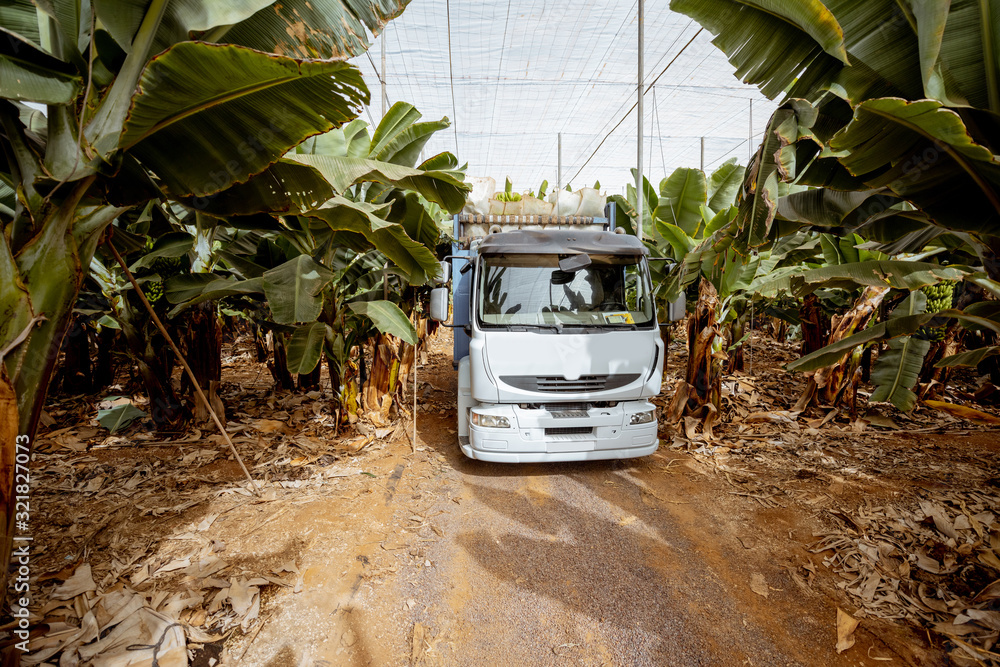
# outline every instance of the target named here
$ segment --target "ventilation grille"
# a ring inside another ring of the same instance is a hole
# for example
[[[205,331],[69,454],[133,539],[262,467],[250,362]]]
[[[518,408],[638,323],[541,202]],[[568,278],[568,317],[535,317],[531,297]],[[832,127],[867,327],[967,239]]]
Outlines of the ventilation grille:
[[[586,375],[574,380],[570,380],[557,376],[529,376],[525,375],[513,376],[500,376],[500,380],[509,385],[521,390],[540,392],[562,393],[585,392],[597,392],[619,388],[637,380],[641,376],[638,374],[617,374],[613,375]]]
[[[558,435],[590,435],[594,432],[592,427],[556,427],[552,428],[545,428],[545,436]]]

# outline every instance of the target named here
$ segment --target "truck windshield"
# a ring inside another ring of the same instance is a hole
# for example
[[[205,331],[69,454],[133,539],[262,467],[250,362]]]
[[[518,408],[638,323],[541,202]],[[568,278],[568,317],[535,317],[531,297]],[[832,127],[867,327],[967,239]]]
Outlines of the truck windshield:
[[[561,256],[555,255],[484,255],[479,281],[477,312],[479,324],[485,328],[507,328],[528,327],[551,328],[573,327],[630,328],[654,325],[654,312],[646,263],[640,256],[591,255],[591,265],[574,272],[561,271],[557,265]]]

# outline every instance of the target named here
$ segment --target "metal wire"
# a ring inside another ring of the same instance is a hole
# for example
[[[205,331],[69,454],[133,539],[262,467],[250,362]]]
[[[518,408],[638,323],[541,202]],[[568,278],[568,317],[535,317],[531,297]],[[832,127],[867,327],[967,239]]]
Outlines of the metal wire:
[[[452,126],[454,130],[455,144],[455,155],[460,156],[458,137],[457,110],[455,100],[453,70],[452,50],[450,0],[446,0],[447,23],[448,35],[448,50],[449,72],[452,107],[453,116],[452,121]]]
[[[638,105],[638,101],[635,102],[626,114],[604,138],[593,152],[584,162],[584,163],[567,183],[571,183],[596,154],[599,149],[611,135],[628,117],[631,113]],[[644,90],[643,94],[647,93],[652,86],[658,81],[669,68],[703,30],[699,29],[698,31],[668,64],[652,83]]]

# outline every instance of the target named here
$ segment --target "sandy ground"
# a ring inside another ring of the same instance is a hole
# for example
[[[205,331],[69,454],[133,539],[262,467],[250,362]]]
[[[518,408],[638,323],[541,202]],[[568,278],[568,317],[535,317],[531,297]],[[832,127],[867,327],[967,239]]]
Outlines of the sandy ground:
[[[898,417],[902,430],[856,433],[847,421],[802,430],[796,447],[737,422],[727,425],[713,446],[698,447],[665,429],[660,452],[640,460],[509,466],[466,460],[457,447],[451,338],[446,331],[431,340],[429,359],[420,368],[417,446],[398,434],[355,453],[349,435],[335,440],[320,399],[273,395],[266,372],[245,358],[227,368],[242,404],[230,405],[232,431],[255,477],[268,483],[265,500],[240,489],[242,472],[210,430],[178,444],[96,436],[85,442],[79,429],[53,437],[36,457],[38,543],[35,562],[43,599],[82,562],[92,564],[98,592],[125,585],[135,589],[156,608],[185,595],[203,595],[180,613],[180,620],[210,628],[212,595],[235,581],[269,576],[278,583],[260,585],[259,612],[227,625],[223,640],[189,645],[192,666],[303,667],[366,665],[948,665],[943,638],[912,623],[882,620],[859,609],[839,578],[811,548],[841,520],[948,488],[996,493],[1000,442],[996,431],[934,432]],[[769,376],[752,376],[749,409],[779,410],[769,397],[794,402],[793,380],[779,375],[771,388]],[[226,567],[208,579],[186,575],[171,562],[224,558]],[[838,608],[862,619],[850,648],[836,652]],[[54,433],[85,422],[91,408],[67,403],[55,411]],[[969,565],[971,595],[997,577]]]
[[[416,453],[403,444],[365,463],[376,484],[356,497],[315,500],[282,521],[289,544],[302,535],[307,542],[300,555],[305,585],[301,594],[280,591],[265,604],[274,612],[257,634],[233,641],[228,648],[239,664],[278,667],[298,665],[823,665],[944,664],[947,659],[910,628],[871,621],[858,629],[856,646],[839,655],[835,652],[837,600],[820,584],[805,592],[789,578],[789,569],[816,557],[804,549],[818,525],[816,517],[737,496],[708,467],[683,454],[663,451],[641,460],[547,465],[490,464],[466,459],[458,450],[454,429],[454,381],[447,338],[434,342],[429,378],[433,392],[422,404]]]

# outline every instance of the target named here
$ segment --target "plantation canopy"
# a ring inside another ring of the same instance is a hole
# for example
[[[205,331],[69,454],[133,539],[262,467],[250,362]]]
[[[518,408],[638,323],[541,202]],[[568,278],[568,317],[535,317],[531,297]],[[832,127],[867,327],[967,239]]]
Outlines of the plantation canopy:
[[[537,0],[450,0],[452,76],[449,72],[449,14],[445,0],[413,0],[401,16],[390,24],[367,53],[355,59],[372,91],[372,102],[363,119],[377,124],[382,112],[380,81],[382,39],[386,41],[385,82],[389,104],[401,100],[413,103],[428,120],[448,116],[455,128],[435,134],[425,149],[425,157],[448,149],[469,165],[469,176],[492,176],[501,188],[507,176],[518,191],[536,188],[546,178],[554,189],[557,175],[557,133],[562,132],[563,181],[576,189],[599,182],[608,194],[622,193],[636,161],[637,0],[593,0],[556,3]],[[666,0],[645,0],[645,84],[655,84],[644,100],[644,172],[654,184],[678,166],[700,167],[701,137],[705,137],[705,169],[709,171],[733,156],[746,165],[749,151],[748,134],[753,134],[752,148],[756,148],[775,104],[736,78],[723,53],[711,44],[712,35],[687,17],[670,11]]]

